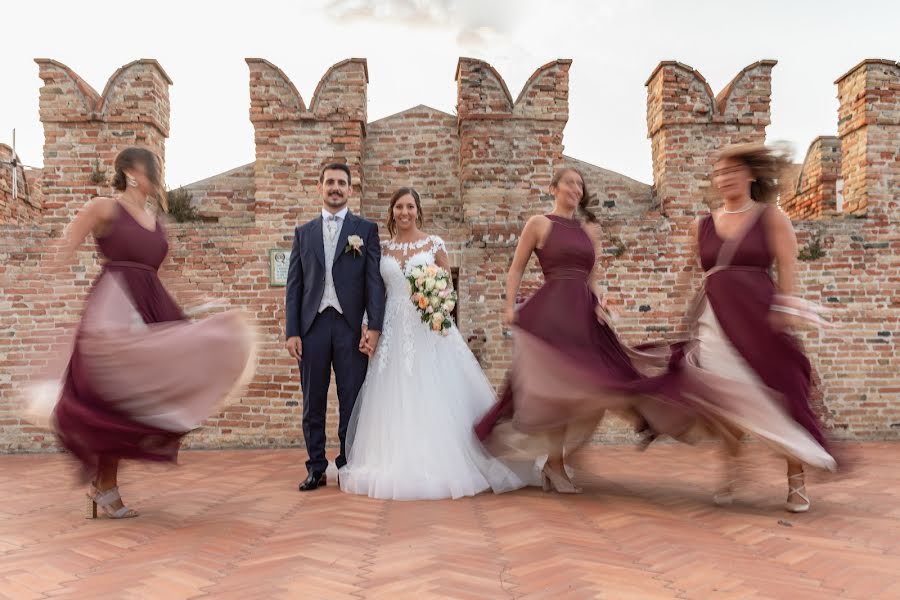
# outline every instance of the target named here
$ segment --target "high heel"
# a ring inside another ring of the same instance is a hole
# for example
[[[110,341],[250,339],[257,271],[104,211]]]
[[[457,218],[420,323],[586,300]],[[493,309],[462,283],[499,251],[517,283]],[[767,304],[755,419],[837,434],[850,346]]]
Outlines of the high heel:
[[[737,478],[735,477],[734,470],[730,470],[725,480],[713,494],[713,503],[717,506],[731,506],[734,502],[734,485]]]
[[[97,505],[90,494],[86,494],[85,519],[94,519],[98,517],[97,509]]]
[[[545,465],[542,470],[541,474],[542,484],[542,488],[544,492],[556,491],[557,493],[568,494],[579,494],[583,492],[583,489],[577,486],[561,474]]]
[[[730,460],[726,465],[725,477],[720,486],[713,494],[713,503],[718,506],[729,506],[733,504],[735,500],[735,489],[738,477],[739,465],[735,460]]]
[[[809,497],[806,494],[804,477],[804,473],[800,472],[788,476],[789,486],[789,490],[788,499],[793,494],[798,495],[803,501],[797,502],[785,501],[785,508],[788,512],[795,513],[804,513],[810,510],[811,505]],[[801,478],[801,482],[799,486],[794,486],[791,482]]]
[[[734,502],[734,494],[735,478],[731,478],[726,480],[713,495],[713,501],[716,506],[731,506]]]
[[[97,518],[99,513],[98,508],[102,510],[107,518],[116,519],[132,518],[138,516],[138,512],[123,505],[117,509],[113,509],[111,505],[118,501],[122,501],[117,487],[113,487],[102,491],[91,485],[91,490],[86,494],[87,498],[87,502],[85,514],[85,518],[92,519]]]

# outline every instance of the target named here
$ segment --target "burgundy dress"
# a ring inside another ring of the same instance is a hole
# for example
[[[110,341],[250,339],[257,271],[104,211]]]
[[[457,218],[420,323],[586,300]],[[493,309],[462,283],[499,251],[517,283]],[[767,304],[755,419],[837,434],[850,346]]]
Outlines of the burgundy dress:
[[[253,366],[254,333],[237,312],[230,311],[191,323],[162,285],[156,272],[169,250],[162,222],[150,231],[141,225],[120,205],[109,234],[96,242],[106,262],[89,295],[76,335],[72,352],[62,383],[62,390],[50,420],[62,445],[82,463],[85,477],[95,474],[99,459],[103,456],[174,462],[182,436],[199,425],[244,379]]]
[[[698,298],[692,340],[685,346],[682,367],[682,395],[679,406],[656,406],[643,412],[655,431],[679,437],[694,422],[710,425],[726,436],[735,429],[754,435],[786,455],[811,466],[834,470],[837,464],[827,449],[825,436],[809,402],[812,387],[810,362],[791,333],[775,329],[768,320],[777,289],[770,275],[773,262],[766,236],[764,212],[773,208],[761,205],[740,235],[729,241],[720,238],[711,215],[701,219],[698,230],[698,244],[701,263],[705,273],[704,285]]]
[[[513,363],[502,397],[475,427],[476,433],[496,454],[509,456],[535,454],[548,450],[554,441],[542,438],[540,433],[565,431],[565,446],[570,449],[588,440],[606,409],[629,409],[644,395],[677,397],[678,393],[678,375],[664,370],[655,376],[647,376],[638,370],[639,354],[621,344],[611,327],[597,316],[598,299],[590,288],[589,279],[596,260],[593,243],[578,221],[547,215],[553,224],[542,249],[535,250],[545,278],[543,286],[519,309],[513,329],[514,337]]]

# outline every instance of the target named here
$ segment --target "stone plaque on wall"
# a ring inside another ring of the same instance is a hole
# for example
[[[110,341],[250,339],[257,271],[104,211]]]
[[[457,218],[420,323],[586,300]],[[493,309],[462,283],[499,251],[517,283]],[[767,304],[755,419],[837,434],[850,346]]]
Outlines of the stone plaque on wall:
[[[287,284],[287,279],[291,253],[291,249],[280,249],[276,248],[269,250],[270,285],[276,287],[283,287]]]

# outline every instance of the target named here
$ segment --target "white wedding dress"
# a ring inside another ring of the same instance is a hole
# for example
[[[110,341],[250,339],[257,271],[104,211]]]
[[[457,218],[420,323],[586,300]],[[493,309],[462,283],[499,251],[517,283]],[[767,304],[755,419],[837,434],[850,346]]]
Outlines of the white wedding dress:
[[[532,476],[533,464],[514,469],[486,453],[473,433],[473,425],[495,402],[495,392],[454,324],[446,337],[434,332],[422,321],[412,301],[407,274],[414,266],[434,264],[436,254],[444,249],[444,242],[437,236],[430,236],[407,247],[409,258],[404,266],[392,255],[383,253],[380,268],[387,292],[383,331],[352,414],[347,435],[348,462],[339,472],[342,491],[381,499],[412,500],[455,498],[474,495],[490,489],[498,493],[523,487]],[[388,241],[382,248],[392,248]]]

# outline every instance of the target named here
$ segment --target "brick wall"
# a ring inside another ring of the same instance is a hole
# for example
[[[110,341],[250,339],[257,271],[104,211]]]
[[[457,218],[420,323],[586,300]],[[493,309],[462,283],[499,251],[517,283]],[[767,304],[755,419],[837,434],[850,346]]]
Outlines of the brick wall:
[[[838,183],[841,171],[841,145],[840,138],[832,136],[820,136],[811,143],[802,166],[797,170],[795,179],[787,181],[779,199],[779,205],[793,220],[818,219],[828,216],[833,216],[837,211]]]
[[[301,444],[299,377],[283,349],[283,289],[269,285],[267,250],[291,245],[293,226],[317,215],[321,204],[315,188],[321,163],[344,159],[354,170],[352,209],[383,225],[391,191],[409,183],[422,191],[428,229],[445,237],[460,275],[460,327],[493,382],[499,384],[509,363],[509,340],[500,323],[504,280],[521,227],[529,216],[550,210],[549,181],[555,169],[567,163],[581,168],[595,194],[605,238],[601,266],[607,290],[619,304],[621,336],[630,343],[679,336],[685,303],[699,280],[689,253],[688,225],[716,199],[709,176],[712,153],[726,143],[765,140],[774,60],[748,65],[715,97],[700,72],[678,62],[662,62],[648,80],[648,132],[655,176],[652,187],[564,155],[563,134],[568,116],[568,60],[554,61],[536,70],[514,101],[500,75],[486,62],[462,58],[457,69],[457,116],[419,106],[369,124],[366,118],[367,63],[359,58],[338,63],[323,76],[308,106],[283,71],[265,60],[249,58],[250,118],[255,130],[255,162],[189,186],[205,222],[168,225],[172,251],[161,275],[177,297],[200,294],[227,298],[250,314],[259,329],[262,346],[256,376],[245,396],[188,439],[193,446],[281,446]],[[824,210],[795,225],[807,260],[800,262],[801,296],[833,308],[838,329],[801,334],[825,387],[818,408],[841,436],[885,439],[900,437],[900,378],[897,360],[900,237],[897,227],[900,132],[900,70],[894,61],[863,61],[839,80],[839,144],[821,137],[798,178],[800,193],[825,198],[839,176],[844,182],[844,214]],[[42,117],[46,132],[42,219],[14,216],[0,226],[0,316],[0,450],[25,451],[53,448],[50,436],[22,421],[14,392],[26,375],[58,345],[75,320],[98,263],[87,244],[70,272],[57,278],[44,277],[38,265],[62,227],[90,195],[109,192],[105,185],[113,155],[125,145],[140,143],[160,151],[168,131],[168,80],[156,61],[138,61],[120,69],[98,95],[69,69],[53,61],[40,60]],[[600,430],[599,441],[628,438],[627,427],[613,419]],[[533,263],[523,286],[523,298],[541,283]],[[328,423],[334,441],[334,401]]]
[[[506,272],[514,251],[518,233],[531,215],[548,212],[552,205],[548,185],[555,170],[563,164],[562,133],[568,118],[568,72],[572,61],[560,60],[545,64],[531,76],[514,102],[503,79],[490,64],[463,57],[457,67],[460,192],[468,235],[462,257],[459,283],[460,311],[464,335],[477,339],[482,367],[493,382],[500,383],[509,364],[509,338],[501,323]],[[532,260],[531,275],[522,282],[525,294],[536,286],[537,277]]]
[[[42,178],[44,225],[60,227],[68,223],[87,198],[99,195],[109,195],[113,159],[122,148],[132,145],[145,146],[164,158],[164,140],[168,136],[169,118],[168,89],[172,82],[155,60],[138,60],[121,67],[110,78],[102,94],[98,93],[67,66],[51,59],[37,59],[40,77],[44,83],[40,90],[39,107],[45,136]]]
[[[15,201],[13,197],[12,165],[7,164],[0,164],[0,224],[31,224],[41,220],[41,171],[37,169],[25,169],[20,165],[16,167],[17,173],[16,187],[17,191]],[[12,148],[4,144],[0,144],[0,162],[10,161],[14,158]]]
[[[253,162],[202,180],[181,187],[192,195],[191,203],[203,221],[225,225],[252,223],[254,219],[254,182],[255,172]]]
[[[428,230],[443,237],[448,242],[459,242],[465,234],[459,188],[459,140],[456,117],[422,105],[368,124],[363,161],[365,179],[362,209],[366,216],[382,225],[385,236],[390,196],[398,187],[413,186],[420,194]]]

